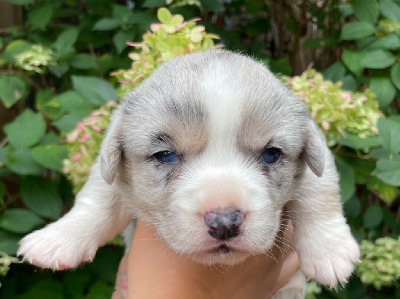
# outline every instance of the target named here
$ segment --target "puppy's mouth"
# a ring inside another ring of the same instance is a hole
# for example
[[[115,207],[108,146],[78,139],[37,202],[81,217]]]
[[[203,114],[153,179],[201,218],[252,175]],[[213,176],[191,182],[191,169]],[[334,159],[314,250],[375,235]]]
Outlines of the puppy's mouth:
[[[231,247],[230,247],[225,244],[222,244],[218,246],[209,250],[208,253],[215,254],[228,254],[236,252],[234,251],[236,250]]]

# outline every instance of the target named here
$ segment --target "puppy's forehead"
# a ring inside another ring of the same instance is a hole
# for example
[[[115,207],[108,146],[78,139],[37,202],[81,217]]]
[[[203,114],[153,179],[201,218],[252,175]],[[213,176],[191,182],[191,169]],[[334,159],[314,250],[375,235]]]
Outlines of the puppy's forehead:
[[[172,138],[184,150],[198,146],[197,151],[217,140],[219,144],[237,143],[243,151],[263,147],[272,138],[280,133],[284,127],[288,127],[295,136],[301,127],[301,117],[304,117],[304,108],[296,98],[268,71],[253,60],[244,56],[225,51],[214,51],[193,53],[165,63],[160,67],[138,88],[129,96],[125,103],[124,111],[127,118],[135,123],[137,127],[151,135],[163,134]]]

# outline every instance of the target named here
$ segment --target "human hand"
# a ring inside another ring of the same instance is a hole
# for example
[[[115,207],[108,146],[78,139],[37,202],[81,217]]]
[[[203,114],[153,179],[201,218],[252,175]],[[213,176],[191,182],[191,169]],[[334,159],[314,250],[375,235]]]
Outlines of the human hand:
[[[244,262],[234,266],[205,266],[177,254],[169,248],[165,241],[159,238],[154,227],[143,222],[138,221],[130,252],[121,261],[119,270],[117,275],[116,290],[113,295],[112,299],[137,298],[171,298],[175,299],[188,298],[268,298],[286,283],[298,270],[300,262],[297,254],[292,249],[293,230],[290,222],[285,230],[278,238],[286,238],[283,242],[279,241],[267,254],[249,257]]]

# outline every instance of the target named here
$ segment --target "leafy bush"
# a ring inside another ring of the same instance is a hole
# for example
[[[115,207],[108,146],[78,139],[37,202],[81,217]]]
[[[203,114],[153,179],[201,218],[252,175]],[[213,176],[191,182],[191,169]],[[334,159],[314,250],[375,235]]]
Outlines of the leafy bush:
[[[87,118],[77,124],[77,128],[70,132],[66,137],[67,146],[69,155],[69,159],[65,159],[63,162],[64,166],[63,171],[66,174],[73,184],[73,188],[75,195],[82,188],[87,179],[95,159],[99,153],[102,140],[109,123],[112,110],[118,105],[114,102],[109,102],[109,103],[92,112]]]
[[[349,73],[356,87],[364,84],[368,84],[372,92],[376,93],[381,109],[391,114],[390,105],[396,94],[400,89],[400,63],[396,57],[399,53],[400,45],[400,10],[399,1],[385,0],[378,1],[374,0],[362,1],[358,0],[339,6],[344,17],[350,21],[343,26],[341,33],[341,38],[346,46],[341,55],[342,62],[335,64],[337,77]]]
[[[139,53],[132,52],[128,55],[133,61],[131,68],[127,70],[121,70],[111,73],[116,76],[121,84],[118,94],[122,96],[136,87],[158,67],[162,63],[171,58],[200,50],[208,49],[214,47],[214,43],[213,39],[218,39],[219,37],[215,35],[206,33],[204,26],[197,26],[195,21],[200,19],[193,19],[185,23],[182,15],[173,15],[165,8],[160,8],[157,14],[161,24],[155,23],[151,25],[151,32],[147,32],[143,37],[143,42],[139,43],[127,43],[130,45],[140,49]]]
[[[134,9],[109,0],[77,2],[17,0],[23,4],[25,15],[23,27],[9,29],[7,35],[0,40],[0,46],[5,45],[0,57],[0,100],[10,113],[20,106],[20,113],[4,127],[5,138],[0,142],[0,251],[9,254],[0,256],[1,271],[7,271],[19,239],[26,233],[60,217],[73,203],[73,194],[81,187],[96,154],[111,112],[119,96],[136,86],[158,65],[172,56],[213,46],[214,32],[220,35],[224,44],[257,56],[276,73],[290,75],[296,68],[296,52],[284,45],[293,45],[298,49],[300,41],[305,40],[304,48],[315,47],[325,62],[316,64],[323,75],[309,69],[302,76],[284,78],[294,92],[304,97],[311,112],[328,137],[340,176],[341,194],[345,212],[354,234],[361,245],[363,258],[349,284],[337,292],[312,284],[307,295],[314,298],[400,298],[398,264],[388,262],[396,258],[397,239],[400,232],[399,209],[400,163],[400,80],[400,39],[399,22],[400,0],[355,0],[347,1],[327,0],[322,7],[315,0],[304,0],[301,8],[288,1],[261,1],[235,0],[223,5],[218,1],[169,1],[171,11],[183,16],[171,15],[166,9],[158,12],[161,24],[157,24],[157,7],[165,6],[164,1],[153,0],[137,1]],[[12,264],[8,275],[1,278],[0,298],[45,298],[80,297],[108,298],[112,291],[115,272],[122,250],[113,246],[100,249],[94,263],[73,272],[51,273],[21,264]],[[303,39],[301,31],[310,25],[318,30],[322,37]],[[207,22],[184,21],[202,15]],[[282,34],[277,37],[271,29],[278,25]],[[306,10],[308,18],[306,22],[298,18]],[[130,54],[129,44],[137,49]]]
[[[24,22],[21,26],[9,28],[0,39],[0,101],[12,118],[4,127],[1,133],[0,152],[0,245],[2,273],[8,269],[10,259],[4,254],[15,255],[19,240],[24,235],[48,222],[56,220],[72,206],[73,198],[72,186],[63,173],[63,160],[69,156],[65,139],[67,133],[96,109],[109,102],[117,100],[115,86],[117,80],[110,76],[111,71],[129,67],[128,48],[126,42],[142,35],[156,19],[156,14],[138,4],[134,11],[111,0],[77,2],[73,1],[23,1],[9,1],[23,5]],[[11,298],[58,298],[64,294],[69,297],[86,295],[109,298],[112,291],[116,268],[122,251],[116,248],[116,257],[110,258],[110,249],[105,248],[99,251],[98,257],[94,263],[83,270],[52,275],[45,271],[32,275],[34,268],[27,265],[12,264],[9,275],[1,279],[0,297]],[[81,287],[71,288],[69,282],[78,280],[82,277]],[[102,266],[109,270],[98,271]]]
[[[349,133],[354,134],[361,138],[369,136],[374,136],[378,133],[377,124],[378,118],[382,115],[378,108],[378,104],[375,99],[375,95],[367,89],[362,93],[346,91],[341,89],[342,82],[333,83],[323,79],[323,76],[314,70],[309,69],[300,76],[296,76],[292,78],[284,78],[284,80],[294,93],[303,98],[313,118],[322,129],[326,136],[329,146],[333,146],[337,144],[337,140]]]
[[[360,247],[361,251],[361,262],[357,266],[357,271],[359,274],[362,282],[372,284],[376,289],[381,290],[382,288],[394,285],[400,276],[400,236],[398,240],[387,238],[380,238],[372,242],[367,240],[363,240]]]

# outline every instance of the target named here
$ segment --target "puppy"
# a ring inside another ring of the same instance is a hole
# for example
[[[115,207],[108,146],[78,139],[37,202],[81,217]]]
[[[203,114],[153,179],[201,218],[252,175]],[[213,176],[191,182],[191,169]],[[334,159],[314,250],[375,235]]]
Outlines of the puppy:
[[[135,90],[129,94],[114,114],[97,160],[85,185],[77,196],[76,203],[69,213],[56,222],[23,238],[18,254],[34,264],[55,269],[72,268],[83,262],[92,260],[98,247],[124,229],[133,219],[138,218],[154,225],[158,233],[174,251],[204,264],[238,264],[251,255],[267,253],[271,248],[281,227],[284,206],[295,228],[294,244],[301,261],[301,271],[308,277],[330,286],[346,282],[359,258],[359,249],[343,216],[339,195],[338,176],[331,153],[326,145],[324,137],[308,113],[303,103],[263,66],[246,56],[222,50],[208,50],[173,59],[163,64]],[[289,284],[276,294],[275,298],[302,298],[306,284]]]

